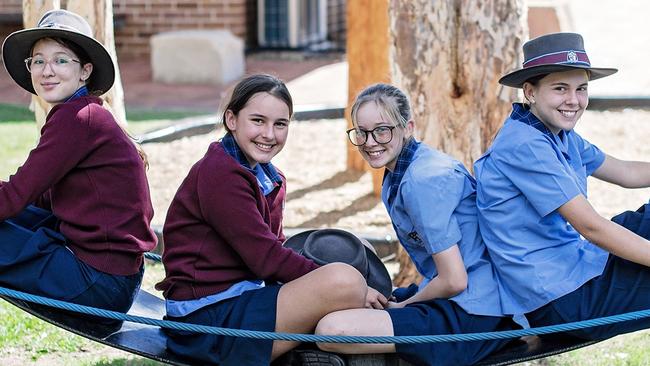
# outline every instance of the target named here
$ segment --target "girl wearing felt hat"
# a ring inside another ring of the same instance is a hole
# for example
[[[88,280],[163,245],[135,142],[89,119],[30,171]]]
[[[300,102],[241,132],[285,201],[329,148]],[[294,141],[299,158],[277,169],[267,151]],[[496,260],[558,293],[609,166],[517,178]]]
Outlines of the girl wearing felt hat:
[[[64,10],[54,10],[44,14],[36,27],[16,32],[8,36],[2,46],[4,64],[11,77],[24,89],[41,97],[53,106],[42,129],[38,145],[30,152],[24,164],[6,181],[0,181],[0,286],[7,286],[43,296],[124,312],[129,309],[140,284],[143,273],[143,253],[156,246],[156,238],[150,227],[153,212],[143,158],[133,141],[119,126],[110,112],[103,107],[101,99],[95,96],[108,90],[113,83],[115,73],[112,59],[104,47],[92,37],[92,30],[86,21],[78,15]]]
[[[515,103],[511,114],[486,152],[475,164],[475,174],[478,182],[477,199],[481,231],[496,269],[502,305],[507,313],[524,313],[532,327],[583,320],[650,308],[650,219],[635,227],[627,220],[623,220],[627,228],[600,216],[587,200],[587,177],[591,176],[627,188],[650,187],[650,163],[634,161],[623,161],[606,154],[572,130],[588,105],[588,81],[614,74],[617,69],[592,67],[583,46],[582,36],[571,33],[557,33],[539,37],[524,44],[525,61],[522,68],[501,77],[500,84],[522,89],[527,103]],[[650,318],[572,332],[576,336],[588,339],[600,339],[650,326]]]
[[[396,290],[393,299],[376,304],[375,309],[345,310],[330,314],[319,322],[316,333],[330,335],[379,335],[388,336],[427,335],[510,330],[518,328],[511,318],[503,316],[491,262],[478,230],[474,179],[461,163],[449,156],[415,140],[413,136],[414,125],[408,100],[402,91],[392,85],[376,84],[365,89],[357,97],[350,112],[354,128],[347,131],[350,142],[358,148],[361,155],[372,168],[386,168],[382,186],[382,197],[400,242],[424,278],[420,285]],[[419,365],[464,365],[473,364],[506,344],[508,340],[480,342],[451,342],[420,344],[320,344],[321,349],[345,353],[377,353],[396,352],[409,362]]]
[[[167,277],[155,287],[165,292],[167,319],[183,322],[230,328],[295,333],[312,332],[320,318],[333,311],[364,306],[367,292],[370,299],[379,296],[376,290],[368,288],[360,272],[348,264],[336,263],[321,266],[283,245],[285,238],[282,227],[283,210],[286,194],[286,179],[270,160],[282,150],[286,142],[293,108],[292,99],[284,83],[271,75],[258,74],[245,77],[235,86],[224,110],[222,121],[227,132],[222,139],[210,145],[204,157],[193,166],[179,188],[170,206],[164,226],[165,247],[163,260]],[[181,331],[169,331],[167,347],[173,352],[201,364],[239,365],[265,365],[296,346],[298,342],[259,340],[249,338],[227,337]]]

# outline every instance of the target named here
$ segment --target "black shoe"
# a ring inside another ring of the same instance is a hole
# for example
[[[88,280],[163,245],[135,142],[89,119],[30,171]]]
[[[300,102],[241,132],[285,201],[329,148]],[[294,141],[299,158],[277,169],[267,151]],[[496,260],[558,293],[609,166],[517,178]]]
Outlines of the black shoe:
[[[281,357],[272,364],[276,366],[346,366],[346,363],[342,357],[337,354],[314,349],[294,349]]]

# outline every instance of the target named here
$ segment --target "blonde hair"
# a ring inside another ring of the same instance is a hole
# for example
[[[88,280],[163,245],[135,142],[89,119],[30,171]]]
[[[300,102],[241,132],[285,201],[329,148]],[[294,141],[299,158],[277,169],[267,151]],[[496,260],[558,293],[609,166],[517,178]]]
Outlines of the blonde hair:
[[[375,102],[382,110],[387,118],[394,122],[396,126],[406,127],[411,118],[411,108],[407,97],[401,90],[394,86],[382,83],[378,83],[370,86],[359,93],[355,99],[351,109],[351,117],[353,124],[357,125],[357,114],[360,107],[364,104],[370,102]]]

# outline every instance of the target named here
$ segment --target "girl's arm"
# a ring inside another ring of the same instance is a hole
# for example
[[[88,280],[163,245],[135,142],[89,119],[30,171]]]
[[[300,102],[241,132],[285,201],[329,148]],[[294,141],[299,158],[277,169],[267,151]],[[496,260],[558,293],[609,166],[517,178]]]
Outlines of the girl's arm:
[[[650,187],[650,163],[646,162],[620,160],[611,156],[607,155],[604,161],[601,165],[592,175],[601,180],[627,188],[639,188]]]
[[[436,254],[432,255],[438,274],[422,289],[413,296],[397,304],[390,304],[389,307],[403,307],[407,304],[439,298],[449,298],[454,296],[465,290],[467,286],[467,273],[457,244],[453,246]]]
[[[605,250],[617,256],[645,266],[650,266],[650,242],[625,228],[611,221],[604,218],[597,213],[583,195],[578,195],[563,205],[559,207],[558,211],[583,237]]]

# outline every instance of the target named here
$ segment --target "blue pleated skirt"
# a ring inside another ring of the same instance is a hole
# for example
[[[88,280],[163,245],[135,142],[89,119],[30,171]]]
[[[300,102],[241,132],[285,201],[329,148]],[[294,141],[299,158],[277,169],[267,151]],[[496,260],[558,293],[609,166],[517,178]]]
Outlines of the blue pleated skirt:
[[[34,206],[29,206],[16,217],[0,222],[0,286],[22,291],[37,295],[94,307],[123,312],[127,312],[133,301],[142,280],[143,272],[128,276],[121,276],[109,274],[99,271],[79,260],[67,246],[66,238],[58,231],[58,221],[51,212]]]
[[[522,328],[509,317],[501,317],[485,316],[469,314],[452,301],[441,299],[411,304],[399,309],[388,309],[396,336],[456,334],[512,330]],[[396,349],[399,356],[405,360],[415,365],[451,365],[455,366],[464,365],[472,365],[508,344],[512,340],[507,339],[503,340],[451,342],[408,344],[396,344]]]
[[[271,360],[272,340],[261,340],[249,338],[222,336],[184,331],[166,329],[168,337],[167,346],[170,351],[183,357],[194,363],[203,365],[208,364],[219,365],[248,366],[269,365]],[[268,285],[260,289],[247,291],[238,296],[209,305],[182,317],[166,317],[167,320],[218,327],[273,332],[275,328],[277,301],[280,285]]]

